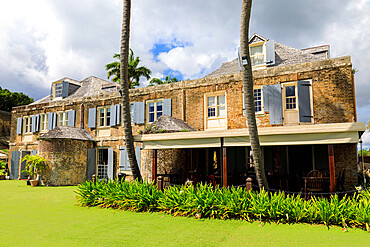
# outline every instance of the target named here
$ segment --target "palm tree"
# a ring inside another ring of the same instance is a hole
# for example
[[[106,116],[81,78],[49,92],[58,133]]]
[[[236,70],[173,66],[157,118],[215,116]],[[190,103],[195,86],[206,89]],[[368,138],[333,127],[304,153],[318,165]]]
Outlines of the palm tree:
[[[245,108],[247,113],[247,120],[250,140],[253,156],[256,175],[257,181],[260,188],[268,189],[268,185],[264,169],[264,162],[259,141],[258,132],[255,115],[254,99],[253,86],[253,78],[252,71],[248,37],[249,35],[249,24],[251,12],[252,0],[242,0],[241,18],[240,35],[240,46],[241,58],[246,57],[248,62],[245,66],[241,66],[242,71],[242,75],[244,95]]]
[[[140,82],[140,77],[143,76],[148,80],[150,79],[151,72],[152,71],[144,66],[142,66],[138,67],[140,61],[141,61],[139,57],[135,58],[134,53],[132,49],[130,49],[130,55],[128,61],[128,71],[129,79],[130,85],[129,83],[129,88],[135,88],[135,87],[140,85],[139,80]],[[113,76],[113,77],[112,81],[120,83],[120,54],[114,54],[113,57],[114,58],[119,60],[106,65],[105,67],[108,72],[107,77],[108,79]]]
[[[123,14],[122,33],[121,40],[120,63],[123,66],[120,66],[120,81],[121,87],[123,120],[124,125],[125,143],[132,172],[134,179],[142,180],[140,172],[135,154],[131,123],[130,109],[129,88],[130,83],[128,69],[129,47],[130,23],[130,18],[131,0],[123,0]]]
[[[166,84],[174,82],[178,82],[178,79],[175,77],[171,77],[173,76],[170,75],[166,76],[163,80],[157,79],[159,78],[154,78],[150,81],[149,86],[159,85],[164,84]]]

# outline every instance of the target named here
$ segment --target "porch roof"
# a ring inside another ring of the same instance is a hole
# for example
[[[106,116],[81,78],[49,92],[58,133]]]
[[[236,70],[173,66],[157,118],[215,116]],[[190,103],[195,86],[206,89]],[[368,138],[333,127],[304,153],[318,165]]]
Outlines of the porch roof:
[[[329,144],[359,143],[359,132],[365,131],[365,123],[361,122],[354,122],[352,123],[342,123],[320,124],[290,126],[268,127],[263,127],[258,129],[261,146],[298,145]],[[248,129],[217,130],[190,132],[167,133],[134,135],[134,141],[143,143],[143,149],[160,149],[183,148],[194,148],[217,147],[221,147],[221,138],[224,137],[224,146],[250,146],[249,135]]]

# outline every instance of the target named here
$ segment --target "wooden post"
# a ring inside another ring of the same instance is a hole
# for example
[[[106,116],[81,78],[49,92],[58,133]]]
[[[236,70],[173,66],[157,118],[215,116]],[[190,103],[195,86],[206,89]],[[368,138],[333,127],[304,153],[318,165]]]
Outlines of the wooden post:
[[[163,190],[163,182],[164,180],[162,176],[159,176],[157,179],[157,186],[159,190]]]
[[[252,189],[252,178],[248,177],[246,180],[246,187],[247,191],[253,190]]]
[[[153,150],[152,165],[152,181],[156,182],[157,170],[157,150],[155,149]]]
[[[334,192],[335,186],[335,171],[334,154],[334,149],[333,145],[328,145],[328,149],[329,163],[330,181],[330,191],[333,192]]]
[[[225,138],[221,137],[221,147],[222,165],[222,183],[223,187],[227,187],[228,186],[227,175],[227,154],[226,147],[224,147],[224,139]]]

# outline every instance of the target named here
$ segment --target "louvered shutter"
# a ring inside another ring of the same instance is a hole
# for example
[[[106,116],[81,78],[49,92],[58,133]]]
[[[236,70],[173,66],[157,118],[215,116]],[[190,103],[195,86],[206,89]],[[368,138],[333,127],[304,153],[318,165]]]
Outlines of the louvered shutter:
[[[62,96],[63,98],[68,96],[69,86],[69,82],[65,81],[63,81],[62,84]]]
[[[53,130],[56,126],[57,122],[57,113],[52,113],[53,115],[52,120],[53,118],[52,123],[52,128]]]
[[[128,156],[127,151],[125,146],[121,146],[120,149],[120,170],[127,171],[131,170],[130,169],[129,163],[128,160]]]
[[[67,113],[68,115],[68,126],[73,127],[75,127],[75,110],[72,110]]]
[[[109,179],[113,180],[113,165],[114,161],[113,163],[114,155],[113,148],[108,148],[108,168],[107,172],[108,178]]]
[[[35,155],[33,156],[37,155],[37,150],[33,150],[31,151],[32,155]]]
[[[110,126],[115,126],[116,124],[116,105],[112,105],[110,108]]]
[[[33,115],[30,117],[31,125],[31,132],[34,133],[35,131],[36,121],[36,117],[37,116]]]
[[[299,121],[302,122],[311,122],[313,116],[311,114],[311,109],[310,90],[310,85],[311,87],[310,81],[298,81],[298,94],[299,114]]]
[[[96,126],[96,108],[91,108],[89,109],[88,118],[88,127],[91,128],[95,128]]]
[[[12,151],[11,162],[10,175],[10,179],[17,179],[18,177],[19,168],[19,164],[20,152],[18,151]]]
[[[270,40],[266,42],[266,64],[269,65],[274,65],[275,63],[275,44],[274,40]]]
[[[172,116],[172,99],[163,99],[163,114],[168,116]]]
[[[134,102],[134,123],[137,124],[144,124],[145,120],[145,103],[143,102]]]
[[[16,134],[22,134],[22,117],[18,117],[17,120],[17,129]]]
[[[86,176],[87,180],[91,180],[92,179],[92,175],[94,175],[96,171],[96,149],[92,148],[91,148],[87,150],[87,167]]]
[[[141,148],[140,146],[136,146],[136,151],[135,149],[136,157],[139,169],[141,169]]]
[[[269,113],[269,120],[271,125],[282,124],[283,122],[282,102],[281,95],[281,86],[280,84],[276,84],[274,85],[269,85],[263,86],[264,111]]]
[[[47,113],[48,117],[47,129],[50,130],[54,129],[53,128],[53,115],[54,117],[53,113]]]
[[[40,119],[40,115],[38,114],[36,115],[35,116],[35,120],[36,118],[35,125],[35,132],[38,132],[39,131]]]
[[[116,125],[120,125],[121,115],[121,106],[122,105],[118,104],[116,106]]]

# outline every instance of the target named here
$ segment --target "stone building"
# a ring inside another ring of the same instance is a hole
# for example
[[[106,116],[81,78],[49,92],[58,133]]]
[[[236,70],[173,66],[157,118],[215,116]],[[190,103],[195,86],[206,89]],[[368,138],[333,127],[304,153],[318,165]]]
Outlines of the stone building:
[[[0,149],[8,149],[9,147],[10,128],[11,117],[11,113],[9,112],[4,111],[0,110]]]
[[[365,130],[365,123],[357,123],[353,71],[350,57],[330,58],[328,45],[300,50],[292,48],[254,34],[250,40],[250,51],[253,65],[255,108],[261,144],[264,156],[266,173],[272,188],[292,190],[301,190],[304,178],[310,170],[322,170],[333,184],[336,177],[343,176],[346,190],[357,184],[357,143],[361,132]],[[244,183],[247,176],[253,176],[253,161],[251,157],[249,138],[243,105],[242,80],[237,59],[223,64],[220,68],[203,78],[150,87],[130,89],[132,127],[135,141],[135,148],[142,175],[148,181],[155,179],[159,174],[179,183],[189,179],[227,185]],[[12,112],[10,146],[11,158],[9,162],[12,178],[18,178],[21,170],[20,158],[27,152],[40,152],[40,136],[58,126],[68,126],[80,128],[94,140],[92,147],[74,145],[85,153],[87,158],[86,176],[82,179],[90,179],[92,174],[102,177],[114,178],[118,172],[130,173],[124,140],[119,89],[119,85],[94,77],[89,77],[81,81],[64,78],[51,84],[51,94],[27,106],[15,107]],[[196,131],[182,130],[169,132],[158,128],[151,132],[146,130],[155,128],[162,115],[166,115],[191,125]]]

